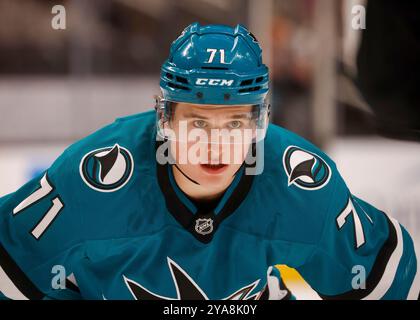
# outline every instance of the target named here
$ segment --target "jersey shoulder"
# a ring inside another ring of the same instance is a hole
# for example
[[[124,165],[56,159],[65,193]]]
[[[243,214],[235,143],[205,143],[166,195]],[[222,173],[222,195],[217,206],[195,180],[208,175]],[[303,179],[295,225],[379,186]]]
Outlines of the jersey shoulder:
[[[329,218],[329,210],[334,197],[342,197],[338,193],[345,192],[345,188],[336,188],[337,183],[342,183],[339,173],[333,160],[324,152],[312,143],[297,134],[275,125],[270,125],[267,134],[264,146],[264,171],[258,179],[259,187],[257,192],[266,194],[264,203],[266,207],[271,207],[270,212],[276,212],[275,218],[270,217],[277,225],[273,230],[273,238],[282,239],[295,242],[317,243],[321,237],[325,223]]]
[[[112,123],[100,129],[68,147],[47,171],[48,178],[65,201],[69,211],[76,212],[81,215],[86,227],[93,229],[85,231],[99,237],[125,236],[117,230],[124,230],[124,212],[134,212],[135,200],[139,195],[139,190],[146,188],[152,179],[150,173],[154,167],[154,148],[155,134],[154,111],[143,113],[117,119]],[[114,221],[112,230],[106,228],[110,221]],[[115,213],[119,213],[118,220]],[[94,231],[92,225],[96,226]]]
[[[333,160],[322,150],[313,143],[309,141],[301,136],[295,133],[277,125],[270,124],[267,131],[266,142],[266,147],[267,151],[266,156],[268,156],[267,161],[270,159],[275,159],[279,157],[283,157],[284,153],[290,149],[290,153],[296,149],[300,149],[309,153],[315,154],[323,159],[327,164],[335,169],[336,166]]]
[[[102,163],[101,169],[105,169],[110,162],[106,156],[106,152],[115,148],[120,150],[125,150],[132,155],[142,143],[151,142],[154,137],[154,111],[149,111],[143,113],[132,115],[125,117],[117,118],[114,122],[103,127],[69,146],[55,162],[52,167],[63,169],[58,171],[64,174],[72,174],[79,171],[79,165],[83,158],[93,152],[97,155],[100,154],[99,158],[105,159]]]

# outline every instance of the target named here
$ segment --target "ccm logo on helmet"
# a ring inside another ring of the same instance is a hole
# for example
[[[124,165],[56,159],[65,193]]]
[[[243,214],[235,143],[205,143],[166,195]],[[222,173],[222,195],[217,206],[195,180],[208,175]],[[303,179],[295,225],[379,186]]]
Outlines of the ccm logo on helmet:
[[[220,79],[213,79],[201,78],[197,78],[195,85],[201,85],[220,86],[230,86],[233,84],[234,80]]]

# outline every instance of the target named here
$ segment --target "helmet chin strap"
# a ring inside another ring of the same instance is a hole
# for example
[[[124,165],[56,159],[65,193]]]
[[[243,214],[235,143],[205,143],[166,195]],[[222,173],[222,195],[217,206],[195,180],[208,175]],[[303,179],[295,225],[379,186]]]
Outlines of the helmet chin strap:
[[[191,178],[185,173],[181,170],[177,164],[174,164],[174,165],[179,172],[186,178],[193,183],[197,185],[201,185],[201,184]],[[233,177],[237,176],[236,175],[240,170],[243,166],[243,163],[238,169],[232,176]]]
[[[190,181],[197,185],[201,185],[198,182],[192,179],[180,169],[177,165],[178,164],[174,164],[174,165],[179,172]]]

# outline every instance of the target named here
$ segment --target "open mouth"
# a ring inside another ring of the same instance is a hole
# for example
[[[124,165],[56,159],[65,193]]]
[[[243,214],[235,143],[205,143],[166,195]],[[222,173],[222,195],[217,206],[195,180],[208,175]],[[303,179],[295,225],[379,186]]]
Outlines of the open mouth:
[[[215,174],[223,172],[228,166],[229,165],[223,164],[202,164],[200,165],[203,170],[211,174]]]

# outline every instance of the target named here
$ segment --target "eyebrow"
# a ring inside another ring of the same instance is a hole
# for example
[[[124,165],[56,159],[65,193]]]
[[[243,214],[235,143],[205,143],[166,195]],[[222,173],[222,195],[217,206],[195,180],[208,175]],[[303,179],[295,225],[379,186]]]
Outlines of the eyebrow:
[[[210,118],[207,117],[196,113],[190,112],[192,113],[188,113],[184,115],[184,117],[193,118],[197,118],[209,120]]]
[[[245,113],[243,114],[235,114],[228,118],[231,119],[249,119],[252,117],[248,116],[250,115]]]
[[[212,118],[195,113],[192,112],[184,115],[186,117],[193,118],[197,118],[206,120],[210,120]],[[243,114],[234,114],[230,116],[227,117],[227,119],[248,119],[250,118],[249,114],[245,113],[241,113]]]

